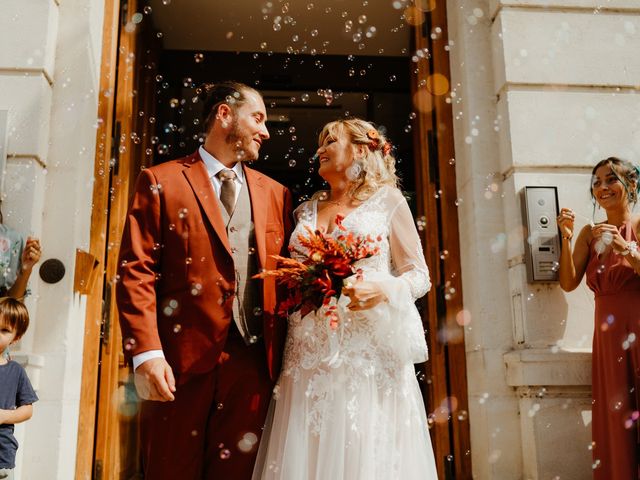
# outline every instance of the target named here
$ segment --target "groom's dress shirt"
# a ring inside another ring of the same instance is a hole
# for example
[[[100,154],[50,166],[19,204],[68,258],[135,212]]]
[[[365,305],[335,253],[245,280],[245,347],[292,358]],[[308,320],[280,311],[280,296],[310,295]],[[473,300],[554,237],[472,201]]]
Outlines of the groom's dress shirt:
[[[220,198],[221,182],[217,175],[221,171],[228,168],[208,152],[200,145],[198,152],[204,163],[209,177],[217,197]],[[134,372],[143,362],[155,358],[164,358],[163,350],[148,350],[132,357],[133,368]],[[232,168],[236,175],[234,180],[235,186],[235,201],[237,202],[244,179],[244,174],[241,162],[237,162]]]

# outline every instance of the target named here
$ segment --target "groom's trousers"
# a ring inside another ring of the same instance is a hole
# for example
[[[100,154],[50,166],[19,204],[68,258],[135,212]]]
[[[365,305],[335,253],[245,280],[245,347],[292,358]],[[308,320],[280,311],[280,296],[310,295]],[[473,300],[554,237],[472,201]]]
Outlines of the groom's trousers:
[[[267,367],[263,341],[247,346],[232,323],[225,348],[219,363],[213,371],[181,380],[178,384],[174,402],[143,401],[141,415],[142,462],[146,480],[173,480],[177,478],[187,480],[250,480],[260,438],[272,392],[273,385]]]

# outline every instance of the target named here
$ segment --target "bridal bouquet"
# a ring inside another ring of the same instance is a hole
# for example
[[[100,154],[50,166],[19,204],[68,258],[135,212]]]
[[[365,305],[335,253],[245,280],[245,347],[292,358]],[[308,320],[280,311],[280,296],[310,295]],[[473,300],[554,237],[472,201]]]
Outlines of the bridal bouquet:
[[[341,291],[346,278],[359,273],[354,263],[377,254],[380,249],[373,244],[382,238],[373,239],[369,236],[365,237],[355,236],[342,225],[343,216],[337,215],[336,220],[337,227],[340,231],[338,236],[328,235],[320,231],[306,227],[307,235],[299,234],[298,239],[304,251],[297,251],[290,247],[291,252],[295,251],[307,260],[301,261],[276,255],[272,257],[278,261],[276,269],[263,271],[252,278],[262,278],[275,277],[277,282],[286,286],[290,293],[281,305],[280,312],[285,313],[299,309],[303,311],[314,311],[324,306],[328,307],[326,313],[330,318],[330,326],[335,329],[338,324],[335,303],[330,305],[332,298],[336,298]]]

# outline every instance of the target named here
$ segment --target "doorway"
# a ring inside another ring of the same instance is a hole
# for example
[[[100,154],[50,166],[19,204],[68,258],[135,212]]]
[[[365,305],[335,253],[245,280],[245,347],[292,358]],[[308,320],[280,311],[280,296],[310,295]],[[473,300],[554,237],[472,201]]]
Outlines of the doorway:
[[[112,119],[106,127],[112,140],[109,161],[109,205],[105,249],[104,307],[98,348],[99,374],[91,376],[86,368],[83,382],[96,382],[93,438],[79,447],[78,478],[138,478],[137,402],[121,352],[117,314],[111,292],[115,278],[118,245],[132,183],[141,168],[184,156],[195,151],[202,141],[200,118],[201,103],[195,100],[197,87],[203,83],[231,79],[253,86],[264,94],[271,139],[261,148],[261,159],[252,166],[291,188],[297,204],[323,185],[312,164],[320,128],[327,122],[343,116],[360,116],[384,128],[394,147],[398,171],[423,240],[434,288],[419,304],[430,349],[430,362],[415,367],[429,414],[429,424],[441,478],[471,479],[463,330],[455,315],[462,309],[456,213],[450,200],[455,198],[455,172],[449,161],[454,158],[450,106],[446,101],[448,89],[436,81],[435,73],[448,77],[448,57],[439,42],[446,42],[446,1],[417,1],[318,0],[306,2],[248,0],[231,5],[220,2],[153,0],[146,2],[130,0],[118,3]],[[87,477],[87,452],[90,443],[92,474]]]

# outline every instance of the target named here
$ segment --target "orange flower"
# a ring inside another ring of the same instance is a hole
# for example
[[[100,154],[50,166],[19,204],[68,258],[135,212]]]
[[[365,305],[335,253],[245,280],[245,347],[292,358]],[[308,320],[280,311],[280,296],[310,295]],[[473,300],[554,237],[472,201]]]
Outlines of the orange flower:
[[[374,129],[367,131],[367,136],[370,140],[370,143],[368,145],[371,150],[374,151],[378,149],[380,144],[380,137],[378,131]]]

